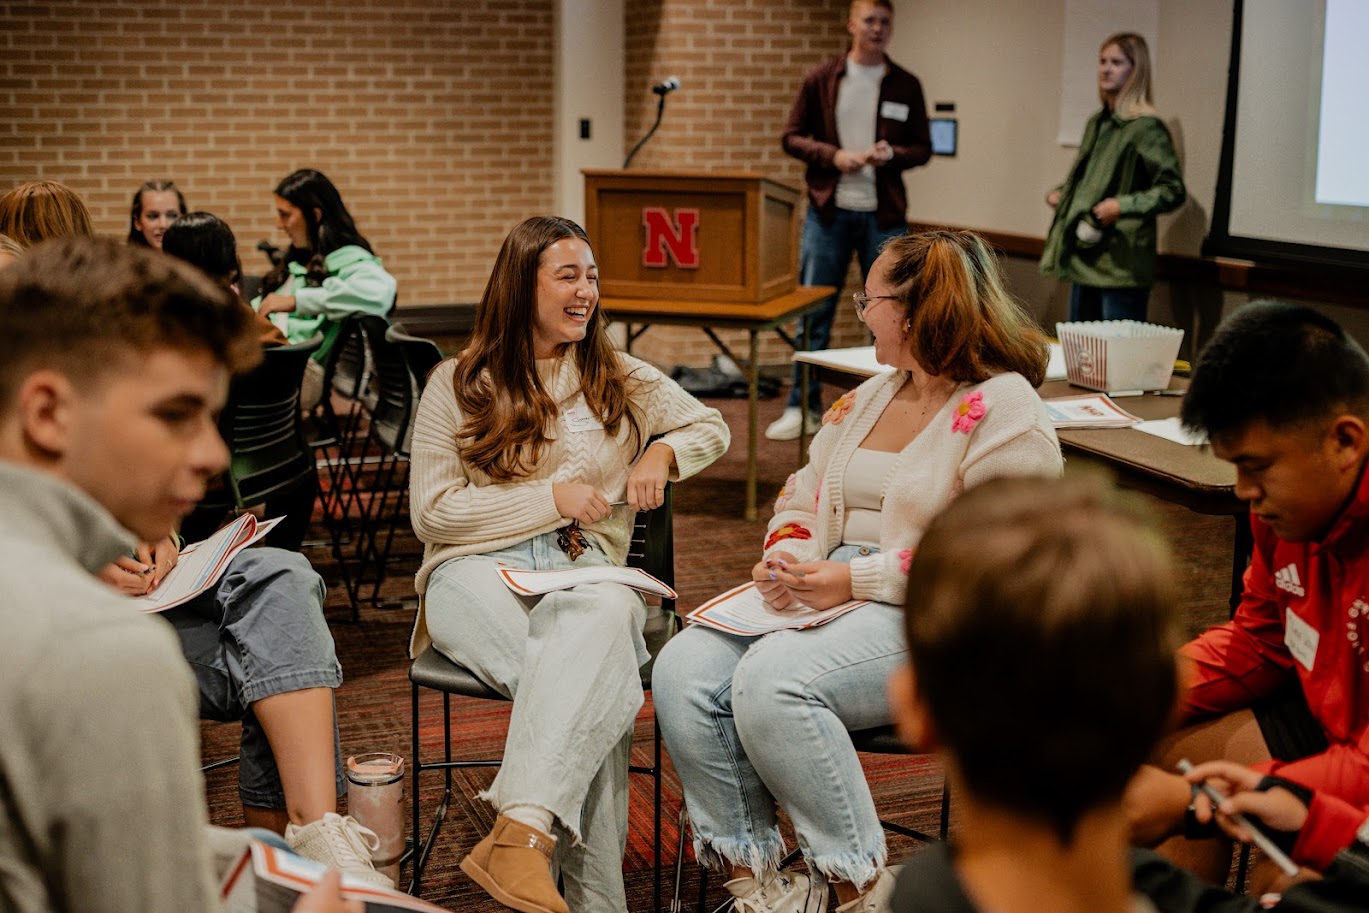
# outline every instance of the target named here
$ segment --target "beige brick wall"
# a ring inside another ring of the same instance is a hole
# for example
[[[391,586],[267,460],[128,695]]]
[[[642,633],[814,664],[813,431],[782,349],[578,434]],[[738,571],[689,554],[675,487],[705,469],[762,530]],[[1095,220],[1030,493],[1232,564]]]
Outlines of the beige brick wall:
[[[734,0],[627,0],[625,132],[628,149],[648,130],[656,114],[656,102],[648,87],[669,75],[679,75],[683,87],[669,97],[662,126],[633,162],[633,168],[743,169],[760,172],[802,188],[803,166],[783,152],[779,142],[783,123],[805,72],[822,59],[845,51],[849,39],[845,29],[848,0],[770,0],[764,3],[739,3]],[[638,342],[636,352],[665,363],[705,364],[717,349],[697,330],[655,328]],[[841,306],[832,345],[864,345],[868,339],[850,307]],[[788,362],[790,349],[768,333],[761,359],[768,363]],[[747,352],[744,333],[723,333],[739,356]]]
[[[47,3],[0,3],[0,190],[34,178],[62,180],[84,194],[100,233],[126,234],[131,193],[145,179],[175,179],[193,208],[213,211],[234,227],[248,272],[262,272],[266,260],[252,248],[260,239],[284,240],[274,230],[271,191],[281,178],[298,167],[317,167],[337,184],[360,229],[399,279],[401,305],[476,300],[504,235],[517,220],[552,207],[553,0],[236,0],[59,0]]]

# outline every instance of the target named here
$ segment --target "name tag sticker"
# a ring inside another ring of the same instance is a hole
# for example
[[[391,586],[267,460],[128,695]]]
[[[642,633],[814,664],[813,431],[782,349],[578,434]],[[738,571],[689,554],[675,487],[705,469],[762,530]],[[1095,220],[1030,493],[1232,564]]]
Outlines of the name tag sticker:
[[[1312,625],[1302,619],[1290,609],[1286,609],[1285,628],[1285,644],[1294,658],[1308,671],[1312,671],[1319,642],[1319,633]]]
[[[565,412],[562,417],[566,428],[569,433],[582,433],[604,429],[602,424],[582,399],[575,406]]]
[[[887,100],[881,103],[879,114],[882,118],[904,122],[908,120],[910,110],[907,104]]]

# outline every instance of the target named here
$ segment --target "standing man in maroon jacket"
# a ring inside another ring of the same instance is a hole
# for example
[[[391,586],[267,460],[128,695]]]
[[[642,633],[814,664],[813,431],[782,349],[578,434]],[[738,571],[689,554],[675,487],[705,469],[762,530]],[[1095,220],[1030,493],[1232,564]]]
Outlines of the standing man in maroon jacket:
[[[929,127],[920,80],[891,61],[885,52],[893,30],[891,0],[856,0],[851,5],[847,28],[853,39],[848,53],[821,63],[806,75],[784,126],[782,143],[786,153],[805,162],[809,206],[801,240],[800,283],[843,287],[853,252],[865,277],[885,240],[907,231],[906,196],[901,173],[927,162],[931,153]],[[784,414],[767,428],[766,436],[773,440],[794,440],[800,435],[801,378],[796,364],[793,387]],[[805,319],[810,349],[827,348],[838,297],[835,292],[818,311]],[[816,432],[821,414],[820,388],[815,381],[809,385],[809,434]]]

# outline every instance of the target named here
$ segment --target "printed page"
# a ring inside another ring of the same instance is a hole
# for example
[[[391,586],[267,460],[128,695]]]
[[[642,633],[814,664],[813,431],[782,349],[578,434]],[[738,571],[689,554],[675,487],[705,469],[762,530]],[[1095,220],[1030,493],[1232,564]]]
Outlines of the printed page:
[[[1071,397],[1044,398],[1043,402],[1054,427],[1058,429],[1128,427],[1140,421],[1138,417],[1118,407],[1112,399],[1102,394]]]
[[[690,622],[697,623],[730,633],[745,636],[756,636],[778,630],[810,628],[825,624],[846,613],[866,604],[869,600],[853,600],[826,610],[817,610],[806,607],[793,611],[780,611],[767,606],[754,582],[749,582],[726,592],[704,604],[687,616]]]
[[[231,870],[221,886],[221,895],[227,913],[289,913],[300,896],[315,885],[325,870],[323,865],[254,840],[240,862]],[[438,907],[399,891],[377,888],[343,874],[341,893],[344,899],[363,902],[367,913],[389,913],[393,911],[413,911],[417,913],[448,913]]]
[[[644,592],[671,599],[677,598],[676,592],[657,578],[637,568],[610,566],[598,566],[555,571],[551,570],[528,570],[504,567],[498,569],[501,578],[512,591],[521,595],[539,595],[583,584],[600,583],[619,583]]]
[[[1207,443],[1207,436],[1203,433],[1190,431],[1184,428],[1178,416],[1164,419],[1144,421],[1133,426],[1135,430],[1150,434],[1187,446],[1199,446]]]
[[[152,593],[133,599],[135,606],[142,611],[153,613],[167,610],[192,599],[216,584],[239,551],[263,538],[282,518],[277,518],[259,523],[252,514],[244,514],[205,540],[189,545],[181,551],[176,565],[166,576]]]

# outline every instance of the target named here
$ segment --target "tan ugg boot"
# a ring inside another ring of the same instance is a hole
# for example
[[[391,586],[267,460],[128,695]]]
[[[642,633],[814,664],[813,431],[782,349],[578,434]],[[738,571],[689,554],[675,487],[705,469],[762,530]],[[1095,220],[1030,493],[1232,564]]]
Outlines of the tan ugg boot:
[[[550,858],[556,843],[554,838],[516,820],[499,815],[491,831],[460,864],[460,868],[498,902],[522,913],[569,913],[569,908],[557,890],[550,869]]]

